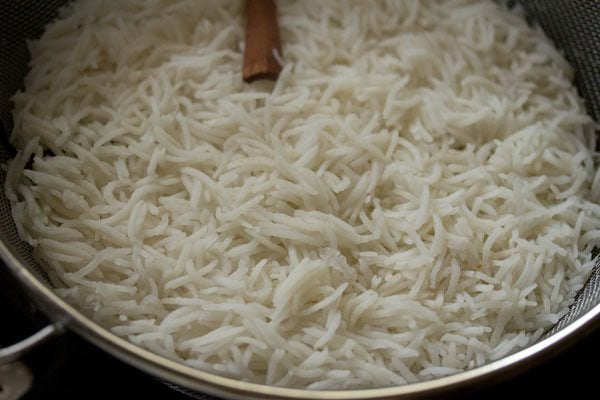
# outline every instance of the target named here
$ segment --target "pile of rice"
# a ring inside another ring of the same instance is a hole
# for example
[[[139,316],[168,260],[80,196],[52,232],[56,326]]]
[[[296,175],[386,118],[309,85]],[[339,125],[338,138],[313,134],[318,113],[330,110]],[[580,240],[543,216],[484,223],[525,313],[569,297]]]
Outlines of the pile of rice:
[[[209,372],[253,382],[314,389],[381,387],[429,379],[480,366],[531,344],[564,315],[593,268],[591,249],[600,237],[600,178],[594,166],[594,125],[572,85],[572,69],[539,29],[529,27],[521,16],[490,1],[278,1],[285,67],[277,82],[243,83],[241,77],[244,21],[242,1],[85,1],[71,5],[31,47],[32,60],[24,91],[15,95],[13,143],[20,152],[9,165],[6,190],[21,237],[33,246],[36,258],[46,267],[58,294],[103,326],[146,349]]]

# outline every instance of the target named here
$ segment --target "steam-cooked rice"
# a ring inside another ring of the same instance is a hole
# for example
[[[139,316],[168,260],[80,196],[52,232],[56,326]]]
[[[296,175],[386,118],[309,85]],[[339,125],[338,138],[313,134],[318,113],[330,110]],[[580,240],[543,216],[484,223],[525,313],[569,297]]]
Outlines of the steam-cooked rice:
[[[58,293],[103,326],[145,348],[204,370],[248,381],[314,389],[373,387],[402,384],[449,374],[484,364],[531,344],[563,315],[592,270],[591,249],[600,237],[600,179],[593,162],[594,127],[571,83],[571,68],[540,30],[529,27],[521,16],[488,1],[278,1],[285,67],[277,82],[242,83],[243,11],[241,1],[85,1],[76,2],[31,45],[32,63],[23,91],[15,95],[13,142],[20,152],[9,165],[6,190],[21,237],[33,246],[36,258],[47,268]]]

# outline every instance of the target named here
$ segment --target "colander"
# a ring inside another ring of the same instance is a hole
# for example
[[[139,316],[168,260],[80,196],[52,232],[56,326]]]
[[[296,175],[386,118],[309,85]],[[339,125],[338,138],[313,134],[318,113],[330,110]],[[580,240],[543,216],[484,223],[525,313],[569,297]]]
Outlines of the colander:
[[[0,256],[5,265],[0,265],[14,275],[34,302],[48,317],[52,323],[33,336],[0,351],[0,364],[12,361],[31,348],[65,329],[71,330],[120,359],[165,381],[198,398],[211,398],[201,393],[230,398],[257,399],[305,398],[316,399],[368,399],[421,398],[447,394],[490,380],[504,379],[549,357],[600,325],[600,268],[598,264],[567,314],[534,345],[487,365],[451,376],[397,387],[363,390],[329,391],[312,391],[282,388],[242,382],[204,372],[152,353],[118,337],[97,324],[63,301],[53,292],[48,276],[31,255],[31,248],[20,240],[11,216],[10,206],[2,189],[0,199]],[[539,25],[563,52],[576,71],[575,84],[586,102],[587,110],[596,121],[600,121],[600,0],[523,0],[506,2],[509,7],[521,4],[530,23]],[[45,25],[58,15],[58,10],[69,0],[0,0],[0,163],[5,164],[14,153],[7,140],[12,126],[10,97],[21,87],[27,70],[28,54],[26,41],[40,36]],[[2,187],[6,178],[4,170],[0,169]]]

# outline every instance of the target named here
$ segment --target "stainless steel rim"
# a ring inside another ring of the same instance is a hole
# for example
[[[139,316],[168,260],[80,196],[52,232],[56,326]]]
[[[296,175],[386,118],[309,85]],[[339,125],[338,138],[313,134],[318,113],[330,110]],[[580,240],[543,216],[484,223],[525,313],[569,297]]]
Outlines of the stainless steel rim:
[[[62,325],[59,323],[54,323],[46,326],[34,334],[10,346],[0,349],[0,366],[11,363],[17,360],[21,357],[47,341],[52,338],[62,333],[63,329]]]
[[[374,389],[323,391],[314,391],[284,388],[248,383],[222,377],[193,368],[158,355],[135,345],[103,328],[66,303],[23,266],[4,242],[0,242],[0,256],[8,268],[23,285],[37,304],[52,320],[60,322],[94,344],[116,357],[138,368],[163,379],[196,391],[229,398],[250,399],[380,399],[424,397],[480,385],[492,377],[499,379],[506,378],[525,368],[540,362],[568,346],[600,325],[600,304],[597,304],[569,325],[547,338],[512,355],[478,368],[447,377],[402,386]]]

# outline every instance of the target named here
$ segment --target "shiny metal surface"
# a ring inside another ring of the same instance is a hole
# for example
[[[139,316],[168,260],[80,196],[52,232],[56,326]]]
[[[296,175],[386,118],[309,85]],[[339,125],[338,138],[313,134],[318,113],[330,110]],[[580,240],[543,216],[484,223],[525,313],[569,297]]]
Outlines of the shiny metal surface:
[[[51,338],[58,335],[63,331],[63,326],[59,323],[58,323],[48,325],[32,335],[10,346],[0,349],[0,365],[10,363],[18,359],[36,347],[44,343]]]
[[[12,363],[0,365],[0,400],[17,400],[23,397],[23,396],[32,386],[34,379],[32,374],[28,367],[20,361]]]

